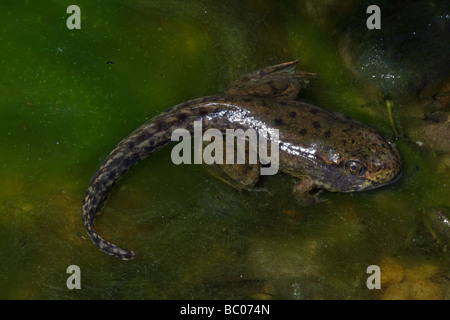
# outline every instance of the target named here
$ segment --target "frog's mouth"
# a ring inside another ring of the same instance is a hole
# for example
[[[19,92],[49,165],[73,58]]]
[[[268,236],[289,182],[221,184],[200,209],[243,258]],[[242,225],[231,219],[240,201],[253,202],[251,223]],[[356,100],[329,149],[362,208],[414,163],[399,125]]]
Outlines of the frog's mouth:
[[[394,183],[398,181],[401,178],[402,174],[402,170],[399,170],[399,171],[395,177],[385,184],[385,185],[389,185]]]
[[[372,182],[376,182],[370,187],[365,188],[365,190],[369,190],[384,186],[390,185],[396,182],[401,178],[402,174],[402,170],[398,170],[400,171],[391,179],[390,180],[383,183],[377,183],[376,180],[374,180],[369,178]]]

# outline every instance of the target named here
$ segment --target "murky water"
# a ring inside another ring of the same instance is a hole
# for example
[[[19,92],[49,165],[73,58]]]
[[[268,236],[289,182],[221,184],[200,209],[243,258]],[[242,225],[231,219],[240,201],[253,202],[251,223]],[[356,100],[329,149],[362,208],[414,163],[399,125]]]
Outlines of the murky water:
[[[0,97],[0,299],[270,299],[449,299],[449,250],[437,243],[422,219],[433,206],[449,207],[450,163],[448,152],[430,147],[421,132],[424,109],[449,74],[447,55],[450,7],[432,2],[403,11],[392,5],[383,7],[382,30],[369,32],[365,25],[367,3],[360,1],[317,3],[313,1],[94,1],[80,1],[81,30],[66,29],[66,5],[57,1],[25,1],[0,4]],[[301,98],[333,111],[342,112],[360,120],[393,137],[394,131],[387,109],[387,100],[392,102],[393,120],[404,162],[403,175],[398,183],[372,192],[349,194],[324,194],[328,201],[311,207],[300,207],[290,192],[294,179],[281,174],[263,180],[264,191],[242,192],[210,177],[201,165],[175,166],[170,159],[170,146],[140,163],[118,184],[96,224],[99,233],[114,243],[138,251],[140,258],[124,263],[99,252],[87,237],[81,219],[81,203],[89,181],[102,160],[121,139],[152,116],[182,101],[223,91],[232,80],[251,70],[299,58],[299,68],[322,75],[303,92]],[[68,290],[66,268],[75,264],[81,269],[81,290]],[[382,289],[368,290],[366,269],[371,265],[380,266]],[[400,49],[406,41],[415,51]]]

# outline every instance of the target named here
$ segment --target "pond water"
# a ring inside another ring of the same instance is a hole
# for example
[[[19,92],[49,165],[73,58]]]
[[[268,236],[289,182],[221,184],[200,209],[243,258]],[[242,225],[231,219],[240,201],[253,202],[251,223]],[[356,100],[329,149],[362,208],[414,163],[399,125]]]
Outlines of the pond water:
[[[438,219],[423,219],[438,212],[449,217],[450,164],[447,123],[427,123],[424,114],[434,106],[450,74],[449,63],[450,6],[437,1],[420,1],[415,5],[391,4],[387,2],[341,1],[218,1],[80,1],[81,29],[68,30],[66,4],[56,1],[18,1],[0,4],[0,96],[0,299],[450,299],[449,236],[448,225]],[[319,73],[320,77],[304,90],[298,98],[353,117],[396,139],[404,164],[402,177],[397,183],[371,192],[351,193],[325,193],[326,202],[301,208],[291,192],[295,179],[281,173],[262,180],[263,191],[243,192],[212,178],[201,165],[173,165],[168,147],[154,154],[131,170],[116,186],[101,216],[96,221],[97,231],[108,240],[139,252],[137,260],[119,261],[100,252],[88,238],[81,219],[81,204],[89,181],[104,158],[118,142],[145,121],[180,102],[224,91],[238,76],[267,66],[298,59],[298,69]],[[367,30],[367,5],[378,3],[382,11],[382,30]],[[79,265],[81,272],[81,290],[69,290],[66,285],[69,265]],[[381,272],[381,289],[367,289],[368,266],[379,265]],[[443,101],[438,112],[448,112]]]

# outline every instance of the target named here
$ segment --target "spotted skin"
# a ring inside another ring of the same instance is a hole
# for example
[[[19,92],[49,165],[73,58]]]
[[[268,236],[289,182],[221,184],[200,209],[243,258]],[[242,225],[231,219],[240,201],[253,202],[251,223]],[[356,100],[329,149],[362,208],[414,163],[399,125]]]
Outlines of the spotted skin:
[[[262,130],[279,129],[279,170],[301,180],[295,190],[305,194],[314,187],[334,192],[350,192],[373,189],[390,183],[399,175],[401,167],[400,155],[394,144],[375,130],[354,120],[327,111],[316,106],[292,100],[300,86],[299,78],[293,71],[296,62],[290,62],[252,73],[239,79],[226,94],[205,97],[182,103],[149,120],[120,142],[107,157],[93,177],[87,190],[82,207],[84,224],[89,237],[100,250],[114,257],[125,260],[133,259],[138,255],[133,251],[121,248],[104,239],[95,231],[94,220],[101,210],[110,192],[119,179],[132,167],[157,150],[171,143],[171,134],[175,129],[184,128],[193,134],[193,121],[202,121],[202,129],[216,128],[225,133],[225,129],[255,129],[258,133]],[[250,169],[241,166],[242,172],[249,172],[253,181],[245,181],[245,174],[235,174],[240,180],[234,181],[234,185],[254,186],[257,178],[254,167]],[[257,87],[258,81],[262,83],[263,89]],[[282,80],[283,86],[277,83]]]

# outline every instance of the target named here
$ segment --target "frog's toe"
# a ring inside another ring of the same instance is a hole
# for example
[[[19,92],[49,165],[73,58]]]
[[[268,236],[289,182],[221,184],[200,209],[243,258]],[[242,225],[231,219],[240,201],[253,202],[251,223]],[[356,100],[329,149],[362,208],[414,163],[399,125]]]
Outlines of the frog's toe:
[[[314,199],[315,203],[319,203],[328,201],[328,199],[322,196],[325,190],[323,189],[318,189],[317,191],[313,191],[312,190],[311,195]]]

